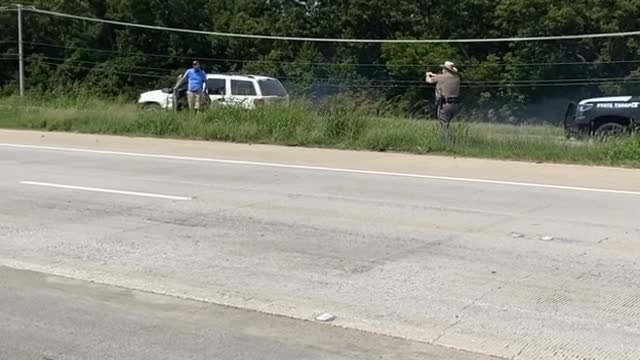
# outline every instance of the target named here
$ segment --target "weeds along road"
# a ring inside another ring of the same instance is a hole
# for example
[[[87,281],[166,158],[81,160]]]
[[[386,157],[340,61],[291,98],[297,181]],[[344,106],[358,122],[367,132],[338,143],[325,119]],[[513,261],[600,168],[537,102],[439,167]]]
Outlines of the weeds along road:
[[[301,333],[331,347],[334,355],[303,353],[309,347],[276,324],[268,338],[289,346],[291,358],[399,358],[456,359],[630,359],[640,359],[640,174],[638,170],[517,163],[403,155],[49,133],[0,131],[0,152],[2,205],[0,212],[0,264],[3,268],[3,323],[35,336],[30,339],[44,351],[51,347],[61,359],[72,356],[59,341],[82,341],[72,337],[59,339],[35,330],[52,323],[96,336],[101,330],[86,326],[86,318],[107,316],[130,337],[143,330],[149,351],[160,351],[161,332],[183,334],[184,316],[168,318],[150,302],[132,304],[108,293],[113,287],[138,294],[154,293],[167,302],[197,300],[213,306],[232,305],[227,311],[256,310],[257,327],[285,320],[268,314],[288,316]],[[33,308],[65,303],[66,309],[33,318],[19,298],[33,292]],[[80,281],[82,289],[50,295],[51,280],[61,276]],[[206,315],[191,322],[215,329],[237,313],[225,313],[217,323]],[[142,305],[141,317],[160,313],[157,328],[127,314]],[[323,311],[337,315],[332,324],[317,326],[306,322]],[[266,351],[259,347],[234,354],[241,359]],[[246,337],[248,330],[234,322],[230,331]],[[390,341],[387,348],[353,345]],[[265,332],[256,331],[247,341],[264,340]],[[184,304],[171,308],[174,315],[187,312]],[[97,313],[96,300],[111,310]],[[411,354],[392,351],[396,349],[412,349]],[[356,357],[354,349],[370,349]],[[356,331],[343,337],[339,331]],[[15,280],[25,275],[33,280]],[[170,353],[156,358],[173,358]]]

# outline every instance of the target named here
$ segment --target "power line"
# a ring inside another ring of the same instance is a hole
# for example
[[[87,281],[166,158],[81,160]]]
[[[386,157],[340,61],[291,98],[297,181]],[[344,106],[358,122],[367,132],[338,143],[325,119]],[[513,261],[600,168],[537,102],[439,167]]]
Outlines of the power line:
[[[75,62],[88,64],[99,65],[104,65],[108,62],[100,62],[81,60],[77,59],[73,59],[54,57],[35,55],[38,58],[49,60],[54,60],[68,62]],[[168,71],[172,71],[171,69],[154,67],[142,66],[131,65],[121,64],[117,65],[123,65],[129,68],[145,70],[154,70],[167,72]]]
[[[613,81],[622,82],[626,84],[634,84],[640,82],[639,80],[632,80],[622,77],[612,77],[608,78],[584,78],[562,79],[534,80],[536,79],[513,80],[508,82],[495,80],[483,81],[467,81],[463,82],[462,86],[468,88],[495,88],[518,87],[559,86],[573,86],[598,85]],[[334,82],[338,79],[326,78],[311,78],[313,84],[319,86],[342,87],[354,86],[380,88],[396,87],[432,87],[423,81],[407,80],[385,79],[365,79],[352,81],[350,85],[344,82],[338,83]],[[145,74],[103,69],[98,67],[88,67],[80,65],[71,65],[75,68],[103,71],[108,71],[118,74],[133,76],[138,76],[156,78],[165,78],[170,77],[167,75]],[[283,81],[299,81],[301,77],[278,77]],[[101,65],[104,63],[78,60],[70,60],[84,63],[97,65]],[[64,63],[56,63],[45,61],[41,61],[41,63],[58,66],[68,65]],[[143,70],[149,69],[156,70],[166,70],[157,68],[134,67]],[[45,59],[64,60],[59,58],[42,57]]]
[[[170,59],[186,59],[193,60],[194,57],[175,55],[157,54],[137,52],[130,52],[110,50],[93,48],[68,46],[36,42],[25,42],[29,45],[58,48],[73,50],[78,50],[89,51],[113,54],[136,56],[154,57]],[[247,60],[224,58],[218,58],[196,57],[199,61],[210,61],[229,62],[248,63],[261,62],[266,60]],[[296,62],[275,62],[273,63],[292,64],[296,64]],[[330,64],[332,63],[316,63],[318,64]],[[315,63],[308,63],[311,64],[317,64]]]
[[[620,81],[629,81],[628,77],[610,77],[608,78],[571,78],[549,79],[530,79],[508,80],[470,80],[462,81],[463,84],[495,84],[499,85],[508,84],[526,84],[549,83],[597,82]],[[424,84],[424,80],[413,80],[391,79],[361,79],[354,82],[362,82],[366,83],[368,81],[379,83],[417,84]],[[320,78],[314,77],[313,80],[325,81],[329,82],[339,80],[334,78]],[[301,79],[298,77],[279,77],[279,79]]]
[[[266,59],[258,60],[247,60],[227,58],[218,58],[196,57],[201,61],[208,61],[238,63],[269,63],[285,65],[337,66],[381,67],[398,68],[424,68],[441,66],[438,64],[396,64],[390,63],[386,64],[372,63],[347,63],[325,62],[274,61]],[[489,62],[473,63],[463,63],[458,66],[467,68],[488,66],[493,67],[522,67],[569,66],[610,65],[619,64],[633,64],[640,63],[640,59],[634,60],[583,61],[567,62],[541,62],[519,63]],[[36,46],[97,52],[113,54],[137,56],[154,57],[170,59],[185,59],[192,60],[193,57],[178,55],[154,54],[150,53],[130,52],[92,48],[69,46],[37,42],[25,42],[25,44]]]
[[[233,63],[269,63],[285,65],[301,65],[324,66],[350,66],[373,67],[383,67],[387,66],[386,64],[368,63],[347,63],[325,62],[311,62],[289,61],[278,61],[265,59],[257,60],[251,60],[226,58],[195,57],[201,61],[209,61]],[[129,52],[110,50],[81,47],[76,47],[37,42],[26,42],[26,44],[37,46],[59,48],[74,50],[90,51],[114,54],[137,56],[156,57],[170,59],[188,59],[192,61],[193,57],[178,55],[157,54],[136,52]],[[393,66],[410,67],[432,67],[439,66],[439,64],[402,64]]]
[[[510,86],[513,84],[525,84],[534,85],[548,83],[555,83],[560,84],[576,82],[580,84],[587,82],[592,83],[600,82],[621,81],[629,82],[626,77],[609,77],[607,78],[577,78],[555,79],[524,79],[507,81],[505,80],[469,80],[462,82],[465,85],[481,84],[486,85]],[[418,80],[386,79],[364,79],[360,80],[355,80],[354,83],[399,84],[424,84],[424,81]],[[72,59],[67,59],[54,57],[38,56],[38,58],[49,60],[54,60],[96,65],[104,65],[104,62],[100,62]],[[131,68],[145,70],[171,71],[167,69],[154,67],[136,66],[125,66]],[[325,82],[329,83],[338,79],[332,78],[322,78],[314,77],[311,79],[317,83],[321,82]],[[299,77],[289,77],[285,76],[278,79],[285,81],[290,80],[296,81],[302,79]],[[165,77],[168,75],[157,75],[161,77]]]
[[[570,87],[577,86],[581,87],[588,86],[599,86],[607,83],[582,82],[580,83],[554,83],[532,84],[504,84],[500,85],[496,84],[486,84],[460,85],[464,88],[475,89],[493,89],[516,88],[556,87]],[[363,84],[365,85],[354,84],[354,85],[330,83],[311,83],[310,86],[341,88],[360,88],[364,89],[375,88],[395,89],[416,88],[431,88],[432,86],[425,85],[395,84],[397,85],[371,85]],[[630,81],[624,83],[626,84],[640,84],[640,81]]]
[[[522,88],[545,87],[560,87],[583,86],[598,86],[603,85],[608,83],[606,82],[592,82],[587,81],[583,82],[557,83],[542,83],[520,84],[505,84],[501,85],[495,84],[481,85],[483,84],[471,85],[462,85],[462,87],[469,88]],[[625,84],[640,84],[640,81],[636,80],[629,81],[625,81]]]
[[[140,77],[153,78],[160,79],[167,78],[167,76],[163,76],[150,74],[146,74],[126,72],[107,69],[103,68],[95,67],[75,66],[72,67],[79,69],[83,69],[87,70],[96,71],[108,72],[121,75],[135,76]],[[59,67],[63,66],[64,64],[45,61],[40,61],[40,63],[54,66]]]
[[[543,87],[556,87],[579,86],[591,86],[602,85],[602,82],[586,82],[557,83],[527,84],[463,84],[462,87],[467,88],[486,89],[495,88],[520,88]],[[367,84],[351,83],[353,84],[343,83],[334,83],[312,82],[307,86],[316,87],[351,88],[373,89],[392,88],[431,88],[432,86],[425,84],[400,84],[382,85],[373,83]],[[166,79],[166,76],[126,72],[106,69],[93,67],[78,66],[74,66],[74,68],[84,69],[94,71],[101,71],[110,72],[116,74],[138,77],[161,79]],[[49,62],[45,61],[41,61],[41,63],[59,67],[65,64]],[[634,80],[625,82],[627,84],[640,84],[640,80]]]
[[[485,43],[537,41],[572,40],[602,38],[636,36],[640,35],[639,31],[573,35],[539,36],[477,39],[479,38],[462,39],[355,39],[298,37],[229,33],[166,27],[147,25],[82,16],[33,8],[29,8],[24,10],[42,14],[79,20],[109,24],[128,27],[133,27],[154,30],[177,32],[213,36],[252,39],[315,42],[348,43],[410,43],[414,44],[423,43]]]
[[[585,66],[592,65],[621,64],[640,63],[640,59],[636,60],[623,60],[601,61],[585,61],[563,62],[548,62],[514,63],[498,62],[490,63],[492,62],[469,63],[463,63],[456,66],[465,67],[482,67],[486,66],[497,67],[535,67],[556,66],[567,65],[576,66],[581,65]],[[430,67],[441,66],[438,64],[425,65],[415,64],[394,64],[383,64],[380,66],[391,67]]]

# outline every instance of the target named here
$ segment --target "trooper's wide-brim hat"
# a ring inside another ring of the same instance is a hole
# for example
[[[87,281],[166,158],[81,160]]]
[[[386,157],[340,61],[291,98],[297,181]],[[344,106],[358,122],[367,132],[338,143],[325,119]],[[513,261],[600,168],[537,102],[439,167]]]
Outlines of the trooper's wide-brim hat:
[[[457,73],[459,72],[457,68],[453,62],[449,61],[445,61],[444,64],[441,65],[441,67],[446,69],[452,72]]]

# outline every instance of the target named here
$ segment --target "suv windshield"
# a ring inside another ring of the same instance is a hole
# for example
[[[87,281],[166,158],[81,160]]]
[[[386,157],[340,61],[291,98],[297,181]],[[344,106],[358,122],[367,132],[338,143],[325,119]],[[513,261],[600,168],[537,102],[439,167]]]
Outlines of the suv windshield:
[[[263,96],[276,96],[283,97],[287,95],[286,91],[282,84],[278,80],[274,79],[267,79],[265,80],[259,80],[258,82]]]

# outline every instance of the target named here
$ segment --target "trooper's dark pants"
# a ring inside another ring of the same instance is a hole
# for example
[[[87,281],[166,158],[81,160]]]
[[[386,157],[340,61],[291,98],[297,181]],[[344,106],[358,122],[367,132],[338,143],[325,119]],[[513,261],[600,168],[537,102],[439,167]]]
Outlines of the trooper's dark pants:
[[[460,112],[461,108],[461,104],[457,103],[448,103],[438,106],[438,119],[441,125],[442,135],[444,139],[447,144],[449,143],[449,128],[451,120]]]

